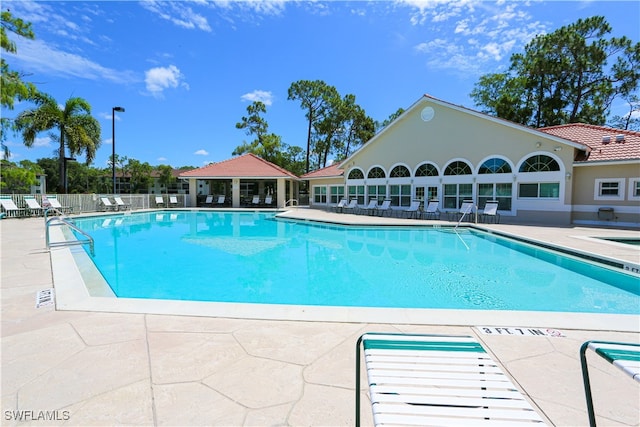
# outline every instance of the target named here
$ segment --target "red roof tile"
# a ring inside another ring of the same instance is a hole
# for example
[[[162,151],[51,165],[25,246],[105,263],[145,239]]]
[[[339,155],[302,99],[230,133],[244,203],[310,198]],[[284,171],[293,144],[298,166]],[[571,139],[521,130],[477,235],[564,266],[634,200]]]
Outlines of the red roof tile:
[[[335,163],[331,165],[308,173],[301,176],[301,179],[313,179],[331,177],[339,177],[344,175],[344,171],[338,168],[340,163]]]
[[[298,179],[295,175],[288,171],[253,154],[249,153],[220,162],[210,164],[204,167],[184,172],[180,174],[180,178],[281,178],[287,178]]]
[[[640,159],[640,132],[623,130],[601,126],[575,123],[543,128],[538,129],[542,132],[587,145],[592,149],[589,155],[585,162],[604,161],[635,160]]]

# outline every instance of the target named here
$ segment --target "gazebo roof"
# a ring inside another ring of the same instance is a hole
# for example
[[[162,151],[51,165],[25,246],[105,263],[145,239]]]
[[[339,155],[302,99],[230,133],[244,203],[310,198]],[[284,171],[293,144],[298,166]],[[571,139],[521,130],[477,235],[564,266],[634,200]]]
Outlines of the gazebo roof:
[[[286,170],[251,153],[249,153],[220,162],[210,164],[200,168],[184,172],[180,174],[180,178],[217,179],[246,178],[256,178],[260,179],[277,178],[287,178],[295,180],[300,180],[297,176]]]

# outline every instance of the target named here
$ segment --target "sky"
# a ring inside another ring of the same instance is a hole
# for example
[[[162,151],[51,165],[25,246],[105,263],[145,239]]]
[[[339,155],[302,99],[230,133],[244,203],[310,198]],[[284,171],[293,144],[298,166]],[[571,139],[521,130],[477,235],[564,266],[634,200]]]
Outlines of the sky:
[[[425,94],[459,105],[478,110],[469,94],[481,75],[507,70],[511,54],[519,53],[532,38],[595,15],[603,15],[613,28],[612,36],[626,36],[636,43],[640,38],[640,1],[533,1],[419,0],[330,2],[282,1],[58,1],[2,0],[2,8],[32,24],[36,39],[32,41],[9,34],[17,45],[17,55],[2,53],[12,69],[25,73],[25,80],[35,83],[40,90],[54,97],[61,105],[72,96],[87,99],[102,129],[102,142],[92,166],[107,167],[112,150],[112,108],[123,107],[125,112],[115,112],[115,153],[155,166],[162,164],[199,167],[231,158],[234,148],[253,138],[235,127],[253,101],[260,100],[267,106],[265,117],[271,132],[281,136],[284,143],[306,148],[307,122],[299,101],[287,100],[290,84],[300,80],[320,80],[335,87],[341,95],[351,94],[370,117],[381,123],[399,108],[407,109]],[[19,136],[10,136],[7,142],[14,162],[55,156],[57,146],[48,133],[40,133],[31,149],[24,146]],[[14,117],[31,104],[21,102],[12,111],[2,110],[2,117]],[[612,107],[612,114],[624,115],[629,109],[620,99]]]

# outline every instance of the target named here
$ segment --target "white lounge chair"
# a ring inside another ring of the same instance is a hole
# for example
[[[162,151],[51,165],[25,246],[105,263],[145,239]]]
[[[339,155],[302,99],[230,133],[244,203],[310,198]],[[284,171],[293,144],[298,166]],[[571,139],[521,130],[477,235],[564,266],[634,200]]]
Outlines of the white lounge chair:
[[[487,201],[480,217],[482,221],[487,223],[491,222],[495,223],[499,223],[500,216],[498,212],[498,201]]]
[[[365,349],[364,356],[375,425],[441,425],[465,426],[469,425],[540,426],[546,423],[497,364],[474,337],[466,336],[426,335],[375,333],[365,333],[357,342],[356,375],[356,426],[360,426],[360,378],[361,348]]]
[[[377,199],[374,199],[370,200],[368,205],[358,210],[357,213],[361,213],[363,212],[367,214],[369,214],[377,209],[378,206]]]
[[[347,204],[347,200],[343,198],[338,203],[334,208],[334,212],[342,212],[342,211]]]
[[[260,205],[260,196],[258,195],[254,195],[252,199],[251,205],[253,206],[257,206]]]
[[[163,197],[161,196],[155,196],[155,201],[156,207],[163,207],[165,206],[165,202]]]
[[[73,207],[66,206],[62,206],[60,202],[57,198],[57,196],[46,196],[49,203],[51,207],[63,213],[69,213],[73,211]]]
[[[343,208],[343,212],[351,211],[351,212],[355,213],[358,208],[357,201],[357,199],[353,199]]]
[[[611,342],[597,341],[587,341],[580,347],[580,356],[587,408],[590,427],[596,427],[595,414],[587,361],[586,354],[586,350],[592,350],[593,352],[621,370],[631,378],[640,383],[640,344],[632,343]]]
[[[24,196],[24,199],[27,204],[27,214],[30,215],[40,216],[44,214],[44,210],[35,198],[36,197],[30,196]]]
[[[474,204],[472,200],[464,200],[459,210],[451,213],[449,219],[452,219],[458,222],[462,221],[464,219],[471,221],[473,214]]]
[[[222,206],[226,203],[225,202],[226,197],[223,195],[219,195],[217,201],[217,206]]]
[[[412,201],[411,204],[408,209],[404,210],[403,213],[407,218],[418,218],[421,201]]]
[[[391,204],[391,200],[384,200],[382,204],[376,208],[376,212],[379,216],[383,216],[387,212],[392,213]]]
[[[213,203],[213,200],[214,196],[212,195],[207,195],[205,200],[202,205],[204,207],[212,207]]]
[[[26,215],[26,209],[20,208],[18,207],[10,196],[0,196],[0,204],[4,212],[5,216],[10,217],[21,217]]]
[[[273,196],[270,195],[265,197],[264,204],[266,206],[271,206],[273,202]]]
[[[169,196],[169,206],[172,207],[177,207],[178,205],[178,203],[177,196]]]
[[[108,197],[101,197],[100,200],[103,209],[101,210],[107,211],[111,210],[112,211],[116,211],[117,209],[117,205],[113,204]]]
[[[423,218],[426,219],[439,219],[440,215],[439,206],[439,201],[437,200],[433,200],[429,201],[423,213]]]
[[[126,210],[131,208],[132,207],[128,204],[124,203],[124,202],[121,197],[114,197],[115,205],[116,203],[117,210]]]

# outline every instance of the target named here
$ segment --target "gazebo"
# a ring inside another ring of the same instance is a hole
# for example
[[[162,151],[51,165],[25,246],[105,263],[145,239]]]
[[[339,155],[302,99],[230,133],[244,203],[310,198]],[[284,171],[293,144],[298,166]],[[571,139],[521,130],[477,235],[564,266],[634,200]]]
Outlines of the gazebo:
[[[198,195],[204,195],[202,189],[198,188],[198,182],[207,181],[207,194],[224,195],[231,201],[231,207],[238,208],[244,206],[257,194],[262,200],[268,195],[272,196],[276,207],[283,207],[288,200],[294,199],[298,189],[299,178],[290,172],[253,154],[250,153],[192,170],[181,173],[178,177],[188,180],[189,186],[190,206],[197,206]]]

